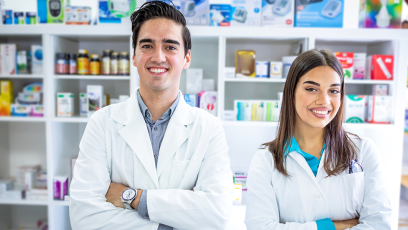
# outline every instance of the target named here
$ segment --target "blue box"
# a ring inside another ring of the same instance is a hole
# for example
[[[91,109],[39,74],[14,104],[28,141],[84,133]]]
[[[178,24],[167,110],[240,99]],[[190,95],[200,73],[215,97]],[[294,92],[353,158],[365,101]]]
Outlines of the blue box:
[[[2,13],[3,13],[2,18],[3,16],[3,24],[5,25],[9,25],[13,24],[13,11],[11,10],[3,10]]]
[[[120,23],[122,22],[121,18],[115,17],[111,12],[109,9],[108,4],[108,0],[99,0],[99,23]]]
[[[37,0],[37,9],[38,19],[39,23],[47,23],[47,0]]]
[[[218,27],[219,26],[224,27],[228,27],[230,26],[231,18],[232,18],[231,11],[231,5],[225,4],[214,4],[210,5],[210,26],[214,26]]]
[[[344,0],[296,0],[295,17],[295,27],[323,27],[342,28],[343,24]]]
[[[184,95],[184,98],[187,104],[193,107],[197,107],[197,95],[193,94],[188,94]]]

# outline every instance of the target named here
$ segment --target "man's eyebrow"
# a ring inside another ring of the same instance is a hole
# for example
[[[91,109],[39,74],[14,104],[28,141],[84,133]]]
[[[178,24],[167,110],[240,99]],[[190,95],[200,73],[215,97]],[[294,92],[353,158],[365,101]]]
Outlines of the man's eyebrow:
[[[180,44],[177,40],[167,39],[163,39],[162,41],[163,43],[167,43],[174,44],[180,46]]]
[[[140,39],[139,41],[139,45],[143,43],[154,43],[154,40],[150,39]]]

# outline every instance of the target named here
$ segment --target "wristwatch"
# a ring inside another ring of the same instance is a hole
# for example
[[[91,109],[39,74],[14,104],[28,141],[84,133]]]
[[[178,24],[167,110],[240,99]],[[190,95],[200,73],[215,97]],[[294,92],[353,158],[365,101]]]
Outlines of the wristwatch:
[[[124,205],[126,208],[127,209],[134,209],[131,206],[131,204],[135,198],[136,198],[137,194],[136,190],[131,188],[128,188],[123,192],[121,196],[121,200]]]

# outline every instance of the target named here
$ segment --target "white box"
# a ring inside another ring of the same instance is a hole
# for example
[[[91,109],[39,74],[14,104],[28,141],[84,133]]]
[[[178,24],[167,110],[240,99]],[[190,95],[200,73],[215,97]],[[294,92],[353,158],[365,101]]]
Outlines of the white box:
[[[201,91],[202,91],[203,70],[204,69],[196,69],[190,68],[186,70],[186,94],[197,94]]]
[[[388,85],[373,85],[372,88],[372,95],[380,96],[384,96],[388,95]]]
[[[251,121],[252,119],[252,101],[248,100],[234,100],[234,106],[235,116],[237,121]]]
[[[58,93],[57,96],[57,116],[60,117],[68,117],[73,116],[74,112],[74,95],[71,93]]]
[[[103,86],[99,85],[88,85],[87,88],[88,108],[88,117],[91,117],[93,114],[95,112],[101,108],[102,108],[103,102],[104,93],[103,92]]]
[[[261,14],[262,0],[232,0],[231,7],[231,19],[230,26],[261,26]]]
[[[367,97],[368,96],[362,95],[346,95],[345,100],[345,114],[344,116],[346,123],[364,123],[366,115]]]
[[[200,108],[205,110],[212,114],[212,115],[217,116],[217,100],[218,100],[217,96],[217,92],[205,92],[203,93],[202,93],[199,100],[200,106]]]
[[[12,75],[16,74],[16,45],[14,44],[2,44],[0,45],[1,67],[1,74],[6,75]]]
[[[224,70],[224,78],[235,78],[235,67],[225,67]]]
[[[88,104],[87,93],[80,93],[79,96],[80,112],[80,116],[82,116],[86,117],[88,114]]]
[[[269,76],[269,62],[265,61],[256,61],[256,78],[268,78]]]
[[[275,27],[294,27],[294,13],[295,5],[294,0],[278,0],[274,1],[268,0],[262,0],[262,14],[261,18],[262,22],[262,26]]]
[[[215,91],[215,83],[214,79],[203,79],[202,82],[202,91]]]
[[[32,60],[32,74],[42,74],[43,72],[43,50],[41,45],[33,45],[31,46]]]
[[[234,110],[224,110],[223,119],[225,121],[235,121],[236,119],[235,113]]]
[[[368,99],[368,116],[367,120],[369,123],[390,124],[391,122],[392,101],[392,97],[390,96],[369,96]]]
[[[365,79],[366,63],[366,53],[354,53],[354,64],[353,79],[357,79],[361,80]]]
[[[270,65],[269,70],[270,68],[269,77],[272,79],[281,79],[282,77],[282,62],[270,62]]]
[[[287,78],[287,76],[289,72],[291,66],[293,62],[297,57],[298,56],[284,56],[282,59],[282,78]]]
[[[13,185],[12,180],[0,180],[0,194],[4,194],[7,191],[12,189]]]
[[[241,204],[242,200],[242,184],[234,184],[234,198],[233,203],[236,204]]]

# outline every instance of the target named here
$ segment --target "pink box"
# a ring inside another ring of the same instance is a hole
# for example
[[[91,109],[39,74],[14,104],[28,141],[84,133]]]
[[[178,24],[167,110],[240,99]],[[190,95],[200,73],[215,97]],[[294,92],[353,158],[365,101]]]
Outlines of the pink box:
[[[54,193],[53,194],[54,199],[57,199],[64,200],[65,195],[69,194],[68,193],[68,177],[64,176],[55,176],[53,182]]]

